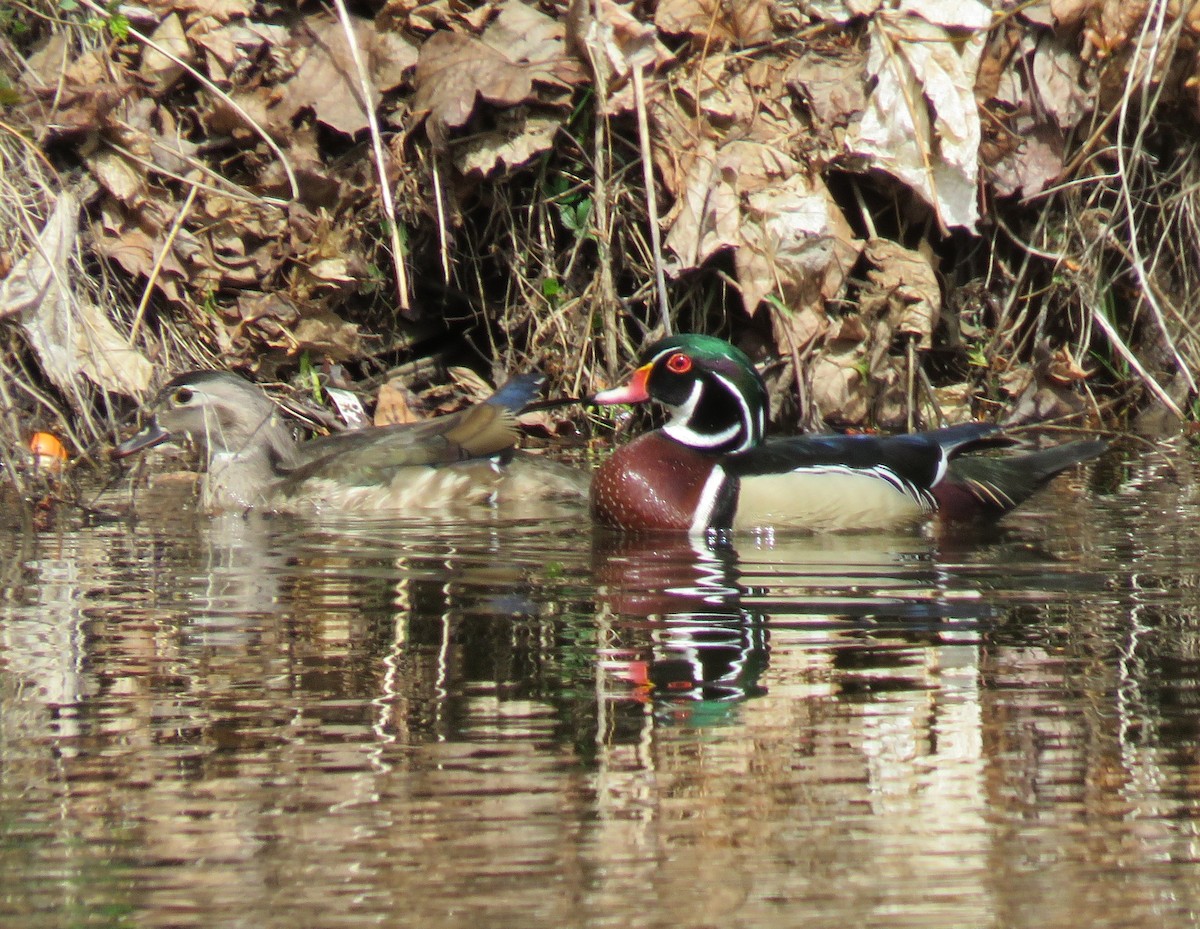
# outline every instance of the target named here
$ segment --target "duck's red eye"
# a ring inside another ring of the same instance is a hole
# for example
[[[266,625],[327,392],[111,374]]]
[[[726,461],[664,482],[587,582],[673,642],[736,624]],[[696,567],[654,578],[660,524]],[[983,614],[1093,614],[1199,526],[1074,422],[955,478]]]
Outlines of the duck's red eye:
[[[691,370],[692,366],[692,360],[688,355],[681,353],[676,353],[668,358],[666,362],[667,369],[676,374],[684,374]]]

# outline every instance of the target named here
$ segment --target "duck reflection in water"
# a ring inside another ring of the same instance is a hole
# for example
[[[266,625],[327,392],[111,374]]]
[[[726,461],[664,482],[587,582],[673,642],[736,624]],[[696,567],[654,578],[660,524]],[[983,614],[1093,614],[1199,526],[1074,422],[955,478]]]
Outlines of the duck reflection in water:
[[[601,692],[610,699],[654,702],[658,715],[666,720],[711,723],[723,719],[728,705],[766,692],[757,681],[767,666],[769,645],[764,616],[743,608],[736,550],[729,543],[669,534],[631,535],[599,531],[594,538],[593,555],[599,629],[597,670]]]
[[[895,667],[897,651],[932,637],[939,642],[972,638],[978,622],[992,610],[972,584],[939,561],[940,543],[921,535],[876,533],[852,536],[736,536],[732,540],[687,538],[674,534],[621,534],[597,532],[593,546],[593,572],[596,585],[598,634],[598,678],[605,698],[653,705],[660,719],[694,724],[720,721],[739,701],[766,694],[770,681],[808,676],[814,692],[859,687],[865,678],[887,687],[905,686],[906,673]],[[788,667],[772,670],[772,635],[783,635]]]

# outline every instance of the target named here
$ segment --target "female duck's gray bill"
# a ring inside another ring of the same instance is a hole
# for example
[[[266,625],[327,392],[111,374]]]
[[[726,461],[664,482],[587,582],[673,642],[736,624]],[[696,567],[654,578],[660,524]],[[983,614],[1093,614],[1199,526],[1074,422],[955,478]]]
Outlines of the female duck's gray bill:
[[[171,437],[171,433],[159,426],[157,422],[152,422],[140,432],[115,447],[113,451],[113,457],[118,459],[126,457],[137,452],[157,445],[166,441]]]

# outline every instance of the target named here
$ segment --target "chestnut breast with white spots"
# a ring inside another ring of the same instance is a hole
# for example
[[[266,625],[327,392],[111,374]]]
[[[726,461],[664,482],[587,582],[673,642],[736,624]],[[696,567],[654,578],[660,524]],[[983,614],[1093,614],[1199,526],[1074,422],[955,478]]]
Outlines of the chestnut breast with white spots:
[[[644,435],[617,450],[593,475],[591,486],[591,509],[595,520],[610,527],[629,530],[690,530],[716,458],[685,446],[656,431]]]

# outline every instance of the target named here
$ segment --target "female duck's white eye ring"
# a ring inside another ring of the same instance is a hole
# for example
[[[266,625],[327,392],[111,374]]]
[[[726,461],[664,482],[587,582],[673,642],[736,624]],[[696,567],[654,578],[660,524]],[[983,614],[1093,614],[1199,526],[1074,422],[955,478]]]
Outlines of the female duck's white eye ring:
[[[172,395],[172,401],[175,405],[180,406],[188,404],[192,399],[194,395],[194,391],[185,387],[180,387]]]
[[[683,353],[677,353],[670,356],[666,361],[666,366],[669,371],[676,374],[684,374],[691,370],[692,366],[692,359],[687,355]]]

